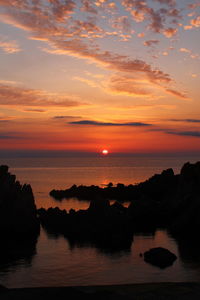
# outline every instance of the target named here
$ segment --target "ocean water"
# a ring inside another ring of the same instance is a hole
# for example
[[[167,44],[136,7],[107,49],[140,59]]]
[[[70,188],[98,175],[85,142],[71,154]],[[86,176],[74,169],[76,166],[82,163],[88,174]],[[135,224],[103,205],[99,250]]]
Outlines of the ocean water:
[[[180,245],[163,230],[159,230],[153,235],[140,235],[134,236],[131,251],[122,251],[114,254],[103,252],[91,246],[79,247],[73,247],[69,244],[68,240],[61,236],[49,235],[42,229],[35,248],[28,259],[23,257],[13,262],[0,264],[0,283],[10,287],[50,286],[108,284],[171,281],[200,281],[200,252],[196,250],[192,256],[187,254],[192,250],[185,245]],[[86,209],[90,203],[74,199],[66,200],[59,202],[49,197],[49,190],[54,189],[65,189],[74,184],[79,184],[89,185],[93,184],[104,185],[110,182],[117,183],[131,184],[140,182],[161,171],[168,168],[173,168],[175,173],[179,173],[182,166],[186,161],[195,162],[200,160],[200,156],[147,156],[128,156],[114,157],[110,156],[88,157],[44,158],[26,158],[0,159],[0,163],[9,165],[11,173],[15,174],[21,183],[30,183],[33,189],[37,207],[58,207],[68,210],[72,208],[77,209]],[[168,248],[179,257],[171,267],[161,270],[144,262],[140,254],[149,249],[157,246]]]

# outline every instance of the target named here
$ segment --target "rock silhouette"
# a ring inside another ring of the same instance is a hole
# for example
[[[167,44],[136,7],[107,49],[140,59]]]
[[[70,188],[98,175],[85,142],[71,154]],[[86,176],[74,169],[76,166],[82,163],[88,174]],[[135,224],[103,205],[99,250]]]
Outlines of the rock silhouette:
[[[130,201],[135,190],[135,189],[134,185],[130,185],[126,186],[123,184],[119,183],[115,186],[114,187],[112,183],[109,183],[106,187],[102,188],[98,186],[93,185],[89,186],[84,186],[82,185],[78,186],[74,185],[68,189],[64,190],[54,190],[50,191],[50,196],[51,196],[56,200],[63,201],[61,200],[66,199],[74,197],[78,198],[80,200],[85,200],[90,201],[94,198],[98,197],[100,198],[113,199],[122,202]]]
[[[2,165],[0,168],[0,230],[1,236],[0,259],[0,265],[1,269],[7,269],[14,264],[15,265],[19,263],[23,260],[27,265],[31,264],[32,259],[36,253],[36,247],[37,239],[40,229],[40,225],[37,216],[37,212],[31,187],[30,185],[22,185],[17,181],[15,175],[11,175],[8,171],[8,166]]]
[[[165,170],[160,174],[156,174],[147,180],[139,184],[126,186],[122,184],[115,186],[111,183],[104,188],[101,188],[97,186],[77,186],[75,185],[68,189],[58,191],[54,190],[50,192],[50,195],[60,200],[64,198],[75,197],[79,199],[85,199],[89,200],[98,198],[105,199],[113,199],[122,202],[129,201],[131,202],[126,213],[131,228],[135,231],[149,231],[153,232],[158,228],[166,228],[175,236],[185,236],[194,234],[194,237],[200,228],[200,162],[193,164],[187,162],[182,168],[180,174],[175,175],[172,169]]]
[[[17,181],[15,175],[11,175],[8,171],[8,166],[2,165],[0,168],[0,231],[2,236],[6,237],[10,237],[10,235],[23,237],[24,236],[29,236],[29,237],[37,235],[39,232],[40,225],[37,216],[37,212],[31,187],[30,185],[22,185]]]
[[[129,223],[129,219],[127,213],[127,209],[123,208],[119,204],[110,205],[108,200],[98,198],[91,201],[89,208],[86,210],[80,210],[76,212],[71,209],[68,214],[65,210],[60,210],[59,208],[39,209],[38,213],[40,217],[41,223],[47,231],[62,234],[69,240],[71,246],[78,245],[84,245],[89,244],[95,246],[103,251],[117,251],[126,249],[130,249],[133,238],[133,233]]]
[[[156,266],[163,269],[164,268],[171,266],[177,258],[178,257],[167,249],[160,247],[156,247],[158,248],[153,248],[149,250],[144,253],[144,261]]]
[[[134,233],[138,231],[142,232],[147,231],[153,232],[160,227],[168,229],[178,240],[183,241],[194,239],[198,234],[200,226],[200,161],[195,164],[186,163],[182,168],[180,174],[175,175],[172,169],[165,170],[160,174],[156,174],[144,182],[136,185],[130,185],[118,184],[115,186],[111,183],[104,188],[93,186],[87,187],[74,185],[69,189],[62,191],[52,191],[51,194],[59,198],[77,196],[78,198],[90,200],[90,205],[88,209],[76,211],[73,209],[67,212],[58,208],[41,209],[37,210],[35,205],[33,193],[30,185],[21,185],[16,179],[15,175],[9,174],[7,166],[0,166],[0,231],[3,238],[17,237],[21,239],[29,237],[32,242],[39,232],[39,221],[47,231],[56,234],[61,234],[66,237],[72,247],[76,245],[80,246],[88,244],[93,245],[104,251],[109,251],[130,250]],[[0,253],[13,255],[10,247],[8,242],[8,246],[1,249]],[[120,202],[124,202],[128,200],[131,202],[128,208],[124,207]],[[27,244],[27,249],[31,249],[30,253],[34,253],[35,248]],[[120,200],[113,204],[110,204],[110,199]],[[23,251],[19,251],[20,256]]]

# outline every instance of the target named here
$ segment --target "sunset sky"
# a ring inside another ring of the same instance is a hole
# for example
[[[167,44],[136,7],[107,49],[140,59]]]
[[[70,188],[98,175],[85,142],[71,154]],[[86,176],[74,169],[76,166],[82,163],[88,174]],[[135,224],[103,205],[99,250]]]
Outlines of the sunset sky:
[[[120,152],[125,153],[191,151],[200,151],[200,1],[196,0],[93,0],[0,0],[0,150],[60,150],[98,152],[106,148],[112,153]]]

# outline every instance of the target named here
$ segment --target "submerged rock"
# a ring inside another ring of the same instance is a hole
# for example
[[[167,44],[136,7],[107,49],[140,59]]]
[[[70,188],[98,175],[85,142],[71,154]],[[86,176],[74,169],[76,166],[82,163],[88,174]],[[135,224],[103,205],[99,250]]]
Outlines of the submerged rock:
[[[160,247],[156,247],[158,248],[153,248],[148,251],[147,250],[144,254],[144,261],[156,266],[160,268],[165,268],[171,266],[177,258],[178,257],[167,249]]]

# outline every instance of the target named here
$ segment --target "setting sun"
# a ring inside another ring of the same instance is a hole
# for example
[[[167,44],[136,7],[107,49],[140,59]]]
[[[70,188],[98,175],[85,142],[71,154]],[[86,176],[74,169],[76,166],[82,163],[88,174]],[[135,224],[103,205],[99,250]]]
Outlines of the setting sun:
[[[110,152],[106,149],[104,149],[103,151],[102,149],[102,154],[105,155],[106,155]]]

